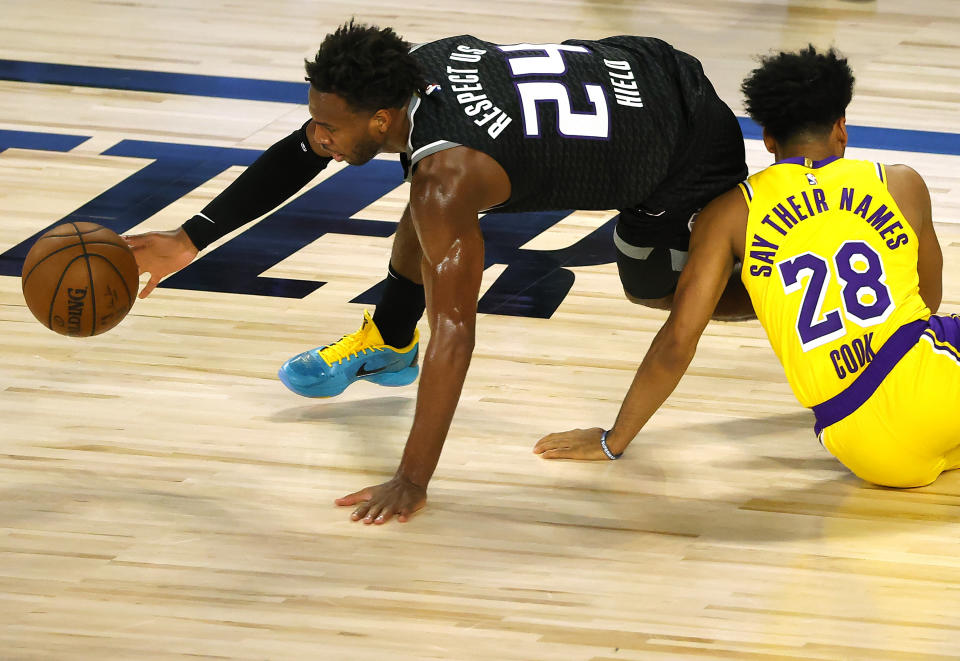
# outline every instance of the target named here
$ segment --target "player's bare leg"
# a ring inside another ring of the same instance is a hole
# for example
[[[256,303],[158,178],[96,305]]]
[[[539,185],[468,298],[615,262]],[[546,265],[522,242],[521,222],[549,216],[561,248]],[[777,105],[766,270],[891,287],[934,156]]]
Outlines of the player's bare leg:
[[[751,320],[756,318],[752,304],[739,276],[739,269],[736,269],[730,279],[712,316],[713,320],[733,322]],[[664,297],[653,299],[642,299],[632,296],[629,292],[624,291],[626,298],[636,304],[655,309],[671,310],[673,301],[673,294]]]

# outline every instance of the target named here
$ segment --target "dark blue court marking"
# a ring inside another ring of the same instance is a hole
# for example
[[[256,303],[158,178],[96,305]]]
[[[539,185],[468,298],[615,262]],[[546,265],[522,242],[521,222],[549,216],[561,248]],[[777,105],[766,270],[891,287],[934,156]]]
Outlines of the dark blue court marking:
[[[614,219],[610,220],[590,234],[571,246],[556,250],[528,250],[520,247],[568,216],[572,211],[553,211],[534,214],[488,214],[481,222],[486,248],[486,265],[503,264],[508,266],[481,298],[478,310],[502,315],[549,318],[564,300],[575,282],[575,274],[566,267],[593,266],[612,262],[616,259],[613,238]]]
[[[575,282],[575,275],[568,267],[591,266],[610,263],[615,260],[615,250],[612,236],[615,219],[609,221],[573,245],[566,248],[555,250],[529,250],[520,247],[568,216],[571,210],[487,215],[480,221],[485,243],[485,268],[501,263],[507,267],[478,301],[478,312],[511,316],[550,318],[566,297]],[[349,302],[374,305],[378,303],[382,282]]]
[[[353,219],[349,218],[382,197],[402,182],[400,165],[388,161],[374,160],[361,167],[349,167],[321,182],[293,201],[281,207],[235,238],[164,281],[163,287],[296,298],[302,298],[322,286],[324,282],[261,277],[261,274],[327,233],[367,236],[390,237],[398,227],[395,222]]]
[[[199,96],[306,104],[308,85],[304,82],[292,82],[230,77],[58,64],[0,59],[0,80],[180,94]],[[960,134],[849,125],[850,146],[914,152],[960,155]],[[760,127],[749,118],[738,117],[745,138],[761,139]]]
[[[847,124],[849,143],[851,147],[950,155],[960,155],[960,134],[864,126]],[[745,139],[762,139],[762,128],[750,118],[737,117]]]
[[[295,298],[303,298],[325,282],[264,277],[260,275],[325,234],[390,237],[397,223],[350,218],[400,184],[402,177],[398,163],[375,160],[360,168],[347,168],[325,180],[167,280],[161,287]],[[143,168],[1,255],[0,275],[19,276],[26,254],[38,236],[54,226],[69,221],[95,222],[123,234],[232,166],[247,166],[260,155],[261,151],[145,141],[125,140],[105,151],[103,155],[139,158],[149,161]],[[612,220],[569,248],[549,251],[522,249],[523,245],[570,214],[569,210],[540,213],[486,215],[481,224],[485,238],[485,265],[503,264],[507,267],[479,301],[480,313],[550,318],[574,284],[575,274],[567,268],[613,262]],[[6,141],[27,149],[43,149],[52,144],[63,146],[83,141],[74,135],[59,143],[48,134],[0,133],[0,149]],[[351,301],[375,305],[382,282]]]
[[[151,71],[9,60],[0,60],[0,80],[23,82],[178,94],[248,100],[306,104],[308,87],[307,83]]]
[[[38,237],[51,228],[62,223],[83,221],[97,223],[121,234],[142,222],[233,165],[249,165],[261,152],[257,150],[233,149],[151,142],[125,140],[104,152],[105,155],[136,157],[154,161],[67,215],[0,255],[0,275],[19,275],[22,262],[29,249]],[[42,149],[46,141],[40,133],[35,145],[21,145],[25,148]]]
[[[10,148],[14,148],[64,152],[71,150],[88,140],[90,136],[78,136],[61,134],[24,131],[0,130],[0,151]]]

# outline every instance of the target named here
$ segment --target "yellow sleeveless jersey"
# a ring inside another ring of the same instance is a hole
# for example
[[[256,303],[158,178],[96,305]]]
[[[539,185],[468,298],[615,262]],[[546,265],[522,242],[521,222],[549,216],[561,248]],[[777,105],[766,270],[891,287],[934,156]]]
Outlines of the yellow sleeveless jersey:
[[[893,332],[903,324],[931,315],[918,293],[918,238],[887,190],[885,167],[880,163],[834,158],[812,162],[804,158],[784,160],[748,178],[740,187],[749,207],[741,278],[796,397],[805,407],[812,407],[838,394],[855,381]]]

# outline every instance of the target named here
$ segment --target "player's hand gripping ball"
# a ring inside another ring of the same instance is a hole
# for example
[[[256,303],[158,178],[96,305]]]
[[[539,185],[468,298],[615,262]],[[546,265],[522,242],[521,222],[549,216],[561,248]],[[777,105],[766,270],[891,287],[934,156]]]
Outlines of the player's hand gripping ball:
[[[138,289],[138,267],[132,252],[120,236],[108,228],[89,222],[72,222],[57,226],[42,235],[31,248],[23,264],[22,287],[24,298],[32,314],[45,326],[63,335],[85,337],[106,332],[118,324],[132,308]]]

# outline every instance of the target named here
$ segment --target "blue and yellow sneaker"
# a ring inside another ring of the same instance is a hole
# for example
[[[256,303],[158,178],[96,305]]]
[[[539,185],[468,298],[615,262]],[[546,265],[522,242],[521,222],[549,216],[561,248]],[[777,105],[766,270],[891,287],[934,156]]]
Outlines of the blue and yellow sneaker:
[[[411,343],[403,348],[396,348],[385,344],[370,314],[365,310],[363,324],[359,330],[343,337],[337,342],[299,354],[284,363],[278,373],[279,379],[289,390],[306,397],[331,397],[339,394],[355,381],[362,379],[386,386],[403,386],[412,383],[419,373],[418,360],[419,332],[415,330]]]

